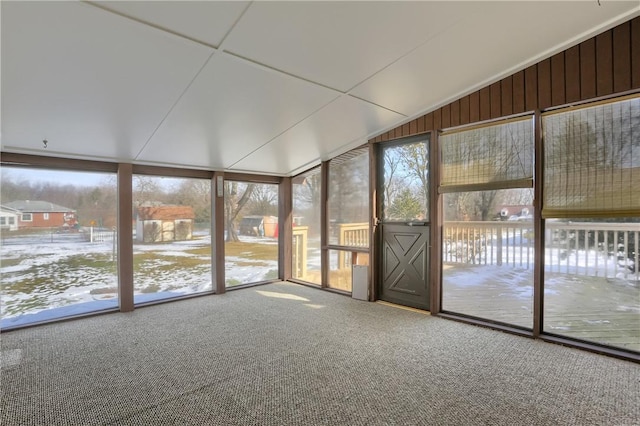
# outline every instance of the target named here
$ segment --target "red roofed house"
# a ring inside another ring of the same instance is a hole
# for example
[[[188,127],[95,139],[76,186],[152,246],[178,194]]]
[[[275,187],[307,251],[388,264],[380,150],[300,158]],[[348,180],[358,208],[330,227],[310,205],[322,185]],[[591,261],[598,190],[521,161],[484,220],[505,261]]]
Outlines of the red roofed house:
[[[46,201],[22,200],[18,201],[12,201],[4,205],[19,212],[18,219],[18,228],[43,228],[64,227],[70,229],[77,227],[77,214],[75,210]]]
[[[192,239],[193,223],[195,216],[192,206],[167,206],[141,206],[137,208],[136,225],[136,239],[140,242],[156,242],[186,240]]]

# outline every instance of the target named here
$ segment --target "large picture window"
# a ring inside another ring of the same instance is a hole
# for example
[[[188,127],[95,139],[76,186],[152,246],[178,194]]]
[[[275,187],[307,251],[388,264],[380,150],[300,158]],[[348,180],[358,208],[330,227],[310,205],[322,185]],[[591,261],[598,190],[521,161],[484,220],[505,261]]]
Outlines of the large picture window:
[[[66,171],[41,168],[3,166],[1,186],[3,225],[0,252],[2,283],[2,294],[0,312],[2,329],[110,309],[116,309],[118,305],[117,257],[116,244],[118,234],[116,219],[117,191],[115,174],[80,171]]]
[[[444,310],[528,328],[532,328],[534,255],[533,208],[533,155],[534,137],[532,117],[528,116],[506,121],[444,133],[440,137],[442,157],[442,178],[440,187],[444,205],[442,293],[442,306]]]
[[[232,181],[226,181],[224,192],[225,224],[225,283],[227,288],[247,284],[278,279],[278,203],[279,189],[277,184],[272,184]]]
[[[134,302],[138,304],[196,293],[212,291],[211,258],[211,180],[202,179],[141,175],[134,175],[133,182],[134,257]]]
[[[546,332],[592,342],[640,351],[640,265],[639,258],[640,234],[640,97],[636,96],[550,112],[542,117],[544,160],[544,202],[542,212],[545,221],[544,328]]]

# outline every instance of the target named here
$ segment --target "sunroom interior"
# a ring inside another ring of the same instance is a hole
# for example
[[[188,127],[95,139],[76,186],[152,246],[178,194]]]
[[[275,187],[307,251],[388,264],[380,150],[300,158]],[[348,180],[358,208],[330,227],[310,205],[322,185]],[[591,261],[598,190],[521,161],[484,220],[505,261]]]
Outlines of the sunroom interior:
[[[632,2],[1,2],[2,35],[2,160],[1,213],[2,331],[199,296],[210,296],[276,281],[288,281],[373,302],[378,300],[427,311],[439,316],[633,360],[640,360],[640,63],[640,5]]]

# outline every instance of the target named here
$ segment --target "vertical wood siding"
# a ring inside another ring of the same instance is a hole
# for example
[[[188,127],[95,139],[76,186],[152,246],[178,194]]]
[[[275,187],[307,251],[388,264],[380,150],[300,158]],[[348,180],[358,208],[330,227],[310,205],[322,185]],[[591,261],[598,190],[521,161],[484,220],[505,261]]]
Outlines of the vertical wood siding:
[[[527,68],[455,101],[374,138],[372,142],[381,142],[402,137],[410,136],[432,130],[458,126],[538,109],[543,109],[640,88],[640,17],[637,17]]]

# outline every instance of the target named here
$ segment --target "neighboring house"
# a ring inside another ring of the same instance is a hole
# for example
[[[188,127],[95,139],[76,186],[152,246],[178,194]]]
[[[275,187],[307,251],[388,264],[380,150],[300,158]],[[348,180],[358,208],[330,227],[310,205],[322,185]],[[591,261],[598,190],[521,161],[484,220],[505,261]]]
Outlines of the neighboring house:
[[[4,206],[0,206],[0,230],[6,230],[13,231],[18,230],[18,221],[21,213],[17,210],[9,207]]]
[[[76,228],[78,223],[76,210],[45,201],[20,200],[7,203],[4,206],[18,211],[18,228],[46,228],[53,227]]]
[[[192,206],[141,206],[137,208],[136,223],[136,239],[140,242],[156,242],[186,240],[192,239],[193,235],[193,227],[195,216]]]

